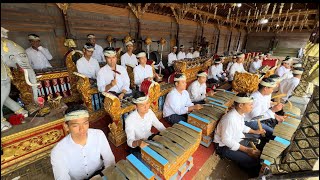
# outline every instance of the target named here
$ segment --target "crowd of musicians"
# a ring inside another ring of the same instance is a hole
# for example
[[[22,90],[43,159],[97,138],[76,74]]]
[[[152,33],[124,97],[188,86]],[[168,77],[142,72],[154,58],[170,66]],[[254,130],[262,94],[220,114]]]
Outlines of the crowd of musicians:
[[[259,157],[265,143],[274,138],[272,134],[275,125],[286,120],[283,111],[284,105],[300,81],[303,70],[300,63],[293,63],[293,58],[287,57],[282,61],[281,66],[276,70],[274,75],[262,79],[256,92],[249,94],[240,93],[236,95],[233,106],[220,120],[214,133],[215,152],[221,156],[232,160],[249,173],[257,173],[260,168]],[[126,43],[126,53],[121,56],[120,64],[118,64],[117,53],[113,47],[103,48],[97,44],[94,34],[87,34],[88,42],[83,45],[83,56],[75,62],[78,72],[90,78],[91,82],[96,84],[100,92],[109,92],[121,99],[132,95],[136,109],[128,115],[124,121],[129,152],[141,159],[140,149],[148,145],[144,140],[151,139],[154,135],[151,131],[152,125],[159,131],[166,129],[150,108],[149,97],[140,90],[141,83],[146,80],[152,81],[159,76],[147,62],[147,54],[143,51],[133,54],[134,44],[130,41]],[[89,179],[95,175],[101,173],[102,169],[115,164],[115,158],[104,133],[100,130],[89,128],[89,114],[85,107],[81,105],[69,106],[65,113],[65,128],[69,131],[69,135],[62,139],[53,149],[51,155],[51,161],[55,179]],[[214,90],[208,90],[207,84],[226,82],[232,82],[236,72],[247,72],[243,64],[245,56],[241,53],[234,55],[231,61],[223,68],[225,58],[221,56],[213,58],[211,67],[206,71],[198,71],[196,80],[187,87],[186,75],[177,73],[174,76],[174,87],[166,96],[163,109],[163,117],[170,125],[187,120],[188,113],[203,108],[207,97],[215,94]],[[34,69],[44,69],[52,67],[49,62],[52,58],[49,50],[41,46],[39,36],[31,33],[28,37],[31,45],[26,51],[31,64]],[[174,72],[173,65],[175,61],[187,58],[196,58],[200,56],[201,47],[194,48],[190,47],[186,53],[182,44],[177,53],[178,47],[174,46],[168,56],[168,66],[164,66],[161,61],[157,67],[166,68],[170,73]],[[263,55],[254,56],[247,73],[257,73],[261,66],[264,59],[270,58],[271,54]],[[135,88],[130,90],[130,80],[126,69],[127,65],[133,67]],[[280,103],[273,103],[271,97],[273,93],[287,94]],[[248,143],[250,139],[260,139],[261,143],[257,144],[257,149],[253,149]],[[259,129],[257,119],[260,115],[263,129]],[[104,62],[107,64],[100,69],[99,62]]]

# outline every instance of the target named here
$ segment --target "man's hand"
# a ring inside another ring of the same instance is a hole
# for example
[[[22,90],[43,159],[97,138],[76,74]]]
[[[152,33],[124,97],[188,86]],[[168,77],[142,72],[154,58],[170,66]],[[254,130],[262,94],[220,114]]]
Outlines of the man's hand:
[[[261,153],[260,150],[256,149],[258,150],[254,150],[253,148],[247,148],[247,154],[251,157],[257,159],[258,159]]]
[[[111,85],[112,87],[116,85],[117,84],[117,80],[115,79],[111,81]]]
[[[217,92],[211,91],[209,91],[207,94],[207,96],[212,96]]]
[[[203,106],[199,104],[196,104],[195,106],[194,104],[194,108],[197,110],[199,110],[203,108]]]
[[[43,50],[43,48],[44,47],[40,46],[36,49],[41,50]]]
[[[143,148],[149,145],[149,144],[141,140],[140,139],[141,142],[139,146],[141,148]]]
[[[271,110],[274,112],[278,112],[278,111],[282,110],[283,106],[283,105],[284,104],[280,103],[278,104],[274,106],[273,106]]]
[[[258,129],[256,130],[254,130],[254,134],[259,134],[257,135],[265,134],[266,134],[266,133],[265,129],[260,130]]]
[[[122,100],[125,94],[125,93],[122,92],[118,97],[121,101]]]
[[[283,116],[282,116],[275,114],[275,119],[279,122],[281,123],[286,120],[284,119],[287,117]]]

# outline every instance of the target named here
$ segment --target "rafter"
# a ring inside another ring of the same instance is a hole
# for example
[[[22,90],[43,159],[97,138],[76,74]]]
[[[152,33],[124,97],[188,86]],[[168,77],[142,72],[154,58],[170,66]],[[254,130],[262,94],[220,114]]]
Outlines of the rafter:
[[[310,10],[306,11],[301,11],[300,10],[300,15],[307,13],[310,15],[315,14],[319,13],[318,12],[318,10]],[[288,16],[297,16],[299,13],[298,11],[294,11],[296,12],[290,12],[289,11]],[[245,16],[241,16],[240,19],[240,20],[247,19],[248,17],[248,16],[244,15]],[[278,18],[278,16],[279,18],[279,14],[275,14],[274,13],[273,18]],[[286,17],[286,13],[282,13],[280,16],[281,17]],[[249,19],[255,19],[254,15],[252,15],[250,16],[249,17]],[[266,18],[270,18],[271,16],[271,14],[267,14],[266,17]]]
[[[152,3],[147,3],[142,7],[141,8],[141,3],[135,3],[137,4],[129,3],[128,4],[132,11],[135,15],[137,19],[140,19],[144,13],[150,5]]]

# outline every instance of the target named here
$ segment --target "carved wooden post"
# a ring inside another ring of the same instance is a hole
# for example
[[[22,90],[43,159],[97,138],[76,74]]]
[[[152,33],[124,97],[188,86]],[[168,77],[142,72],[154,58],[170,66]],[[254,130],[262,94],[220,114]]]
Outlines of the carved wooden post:
[[[175,7],[171,6],[170,7],[173,13],[177,23],[177,29],[176,42],[176,46],[179,46],[179,37],[180,25],[182,18],[183,20],[188,11],[187,9],[183,9],[182,7],[180,8],[175,9]]]
[[[71,35],[68,21],[67,16],[67,12],[69,5],[69,3],[56,3],[57,5],[61,10],[63,17],[64,26],[65,30],[65,36],[68,38],[70,38],[70,34]]]

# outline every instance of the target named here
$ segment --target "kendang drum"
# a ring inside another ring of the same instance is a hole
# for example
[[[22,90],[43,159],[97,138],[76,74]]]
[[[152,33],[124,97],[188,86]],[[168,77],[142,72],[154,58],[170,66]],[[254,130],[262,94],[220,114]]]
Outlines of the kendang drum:
[[[140,90],[141,91],[143,92],[147,95],[149,93],[149,89],[153,83],[153,82],[149,80],[145,80],[141,83]]]

